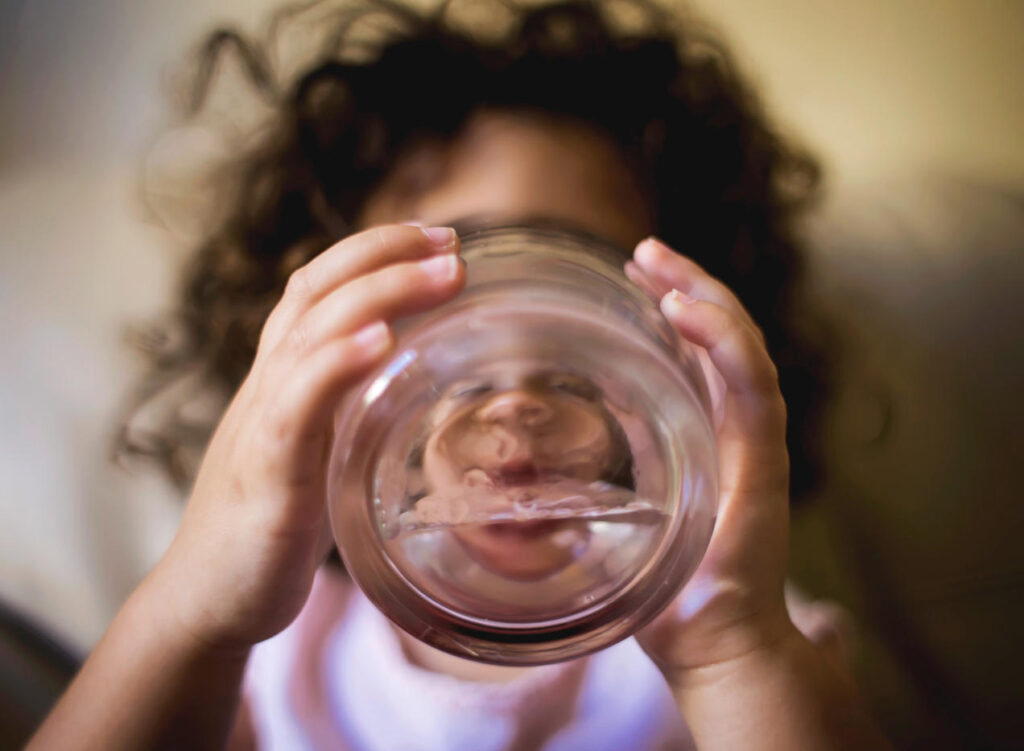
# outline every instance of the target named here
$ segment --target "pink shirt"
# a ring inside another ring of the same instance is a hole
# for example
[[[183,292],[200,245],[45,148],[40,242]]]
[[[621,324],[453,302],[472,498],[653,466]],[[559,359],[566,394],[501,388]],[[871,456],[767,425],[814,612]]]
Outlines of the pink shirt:
[[[693,748],[692,741],[663,678],[632,638],[581,660],[536,668],[506,683],[477,683],[426,670],[409,662],[389,621],[340,573],[326,569],[319,571],[308,603],[291,627],[255,648],[246,675],[246,692],[261,750],[432,751],[585,751],[646,751]]]

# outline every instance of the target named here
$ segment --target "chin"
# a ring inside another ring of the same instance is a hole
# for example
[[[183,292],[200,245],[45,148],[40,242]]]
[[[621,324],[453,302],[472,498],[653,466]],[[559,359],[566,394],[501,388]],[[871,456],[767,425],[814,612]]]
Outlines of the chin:
[[[506,522],[475,526],[471,529],[463,528],[453,532],[468,554],[484,568],[508,579],[527,582],[545,579],[564,570],[578,558],[579,547],[589,537],[589,533],[577,523],[557,520],[527,522]]]

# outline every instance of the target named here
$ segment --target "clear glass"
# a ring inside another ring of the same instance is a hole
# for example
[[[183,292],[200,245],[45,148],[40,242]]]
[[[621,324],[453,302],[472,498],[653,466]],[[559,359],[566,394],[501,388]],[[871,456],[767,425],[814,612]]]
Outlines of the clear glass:
[[[577,657],[629,636],[664,608],[689,578],[707,547],[717,510],[717,467],[707,388],[693,349],[676,335],[655,306],[621,271],[629,254],[586,235],[539,227],[495,227],[462,236],[462,256],[467,263],[467,285],[456,299],[429,313],[397,323],[395,354],[353,390],[340,411],[329,468],[328,499],[331,524],[348,572],[376,606],[398,626],[431,645],[460,656],[500,664],[539,664]]]

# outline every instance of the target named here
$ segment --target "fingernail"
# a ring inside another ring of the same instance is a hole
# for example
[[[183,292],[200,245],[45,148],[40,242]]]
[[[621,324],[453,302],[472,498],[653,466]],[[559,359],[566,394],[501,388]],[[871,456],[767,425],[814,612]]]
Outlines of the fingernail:
[[[438,256],[420,262],[420,266],[423,271],[440,281],[450,281],[457,275],[461,259],[451,253],[446,255]]]
[[[667,251],[667,247],[662,243],[653,237],[649,237],[638,243],[634,253],[634,259],[642,266],[651,268],[658,264]]]
[[[376,354],[386,349],[390,342],[390,333],[388,325],[382,321],[378,321],[362,328],[353,335],[353,339],[357,346],[365,352],[370,355]]]
[[[677,289],[673,289],[663,297],[663,303],[679,307],[685,305],[690,305],[697,301],[694,298]]]
[[[641,242],[641,244],[645,244],[663,252],[670,253],[674,253],[676,252],[660,239],[654,236],[650,236]]]
[[[457,236],[455,230],[449,227],[422,227],[421,230],[436,247],[444,249],[454,247]]]

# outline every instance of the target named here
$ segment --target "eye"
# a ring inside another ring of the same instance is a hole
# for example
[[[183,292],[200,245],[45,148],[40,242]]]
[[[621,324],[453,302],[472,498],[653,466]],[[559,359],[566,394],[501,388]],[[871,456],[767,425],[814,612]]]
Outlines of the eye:
[[[584,399],[593,401],[597,399],[599,393],[597,387],[592,383],[585,379],[569,375],[558,375],[550,375],[547,380],[547,384],[549,388],[576,396]]]
[[[448,390],[447,397],[451,399],[464,399],[485,394],[492,390],[491,384],[484,382],[480,383],[460,383],[456,384]]]

